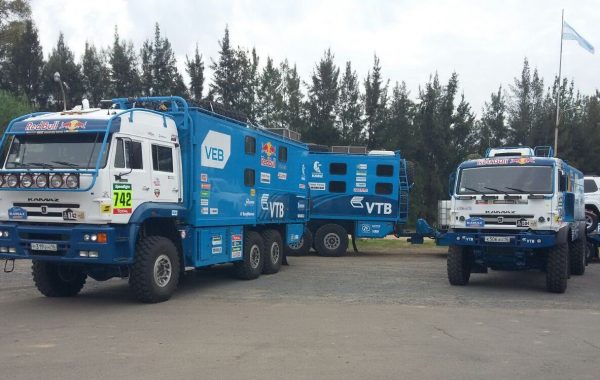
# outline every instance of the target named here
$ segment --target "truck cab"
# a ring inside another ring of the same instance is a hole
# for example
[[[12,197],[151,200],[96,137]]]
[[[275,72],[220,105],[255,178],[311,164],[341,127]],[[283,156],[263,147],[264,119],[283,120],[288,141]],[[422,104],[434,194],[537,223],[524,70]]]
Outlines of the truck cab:
[[[582,173],[558,158],[552,156],[551,149],[518,147],[489,149],[485,158],[462,162],[450,180],[451,196],[451,211],[449,231],[446,237],[450,244],[448,260],[448,275],[451,285],[467,285],[471,273],[486,273],[489,268],[496,270],[516,270],[539,269],[547,271],[547,290],[554,292],[565,292],[568,274],[583,274],[585,267],[585,240],[584,190]]]

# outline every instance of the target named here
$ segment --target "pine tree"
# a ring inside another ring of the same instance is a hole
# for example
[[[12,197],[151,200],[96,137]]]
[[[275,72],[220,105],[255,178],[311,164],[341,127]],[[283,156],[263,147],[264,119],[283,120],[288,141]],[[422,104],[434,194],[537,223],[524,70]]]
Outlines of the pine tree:
[[[75,62],[74,54],[65,43],[63,33],[60,32],[56,47],[52,51],[43,69],[43,85],[44,91],[48,96],[46,107],[48,109],[62,109],[64,105],[60,85],[54,81],[54,73],[58,72],[62,82],[66,83],[65,89],[67,103],[66,107],[71,108],[76,105],[81,103],[83,92],[83,86],[80,65]]]
[[[506,145],[508,136],[508,131],[506,123],[506,105],[504,96],[502,92],[502,86],[500,86],[497,92],[491,94],[490,101],[485,103],[482,116],[479,125],[480,132],[479,151],[482,155],[488,148],[494,147],[498,147]]]
[[[348,145],[360,145],[364,142],[363,129],[363,123],[361,119],[362,114],[362,110],[360,102],[360,92],[358,82],[358,77],[356,73],[352,68],[350,60],[346,64],[345,71],[340,83],[340,95],[337,110],[341,132],[341,142]]]
[[[190,81],[189,86],[191,98],[195,100],[199,100],[203,98],[204,78],[204,64],[202,56],[199,52],[198,44],[196,44],[195,54],[190,60],[186,54],[186,71],[190,77]]]
[[[444,174],[448,174],[461,162],[467,159],[468,155],[472,153],[476,153],[476,141],[477,139],[475,125],[475,116],[471,110],[471,107],[465,99],[464,94],[462,94],[461,99],[456,109],[451,127],[451,144],[453,156],[451,163]]]
[[[303,100],[304,96],[300,88],[301,81],[296,66],[290,67],[288,62],[284,61],[281,65],[280,70],[282,74],[283,80],[282,103],[283,101],[282,122],[289,128],[297,132],[305,130],[305,121],[307,118],[305,114],[305,108],[303,105]]]
[[[4,90],[0,90],[0,135],[3,134],[10,121],[17,117],[25,115],[34,111],[34,108],[29,100],[24,96],[16,96]]]
[[[99,105],[101,100],[110,97],[110,71],[106,62],[106,54],[103,52],[99,52],[93,44],[86,42],[84,52],[82,59],[82,72],[83,88],[86,95],[87,95],[91,105]]]
[[[25,95],[30,102],[36,102],[40,94],[40,90],[42,86],[42,72],[44,64],[42,48],[39,43],[38,33],[36,28],[31,20],[26,20],[23,24],[23,31],[10,46],[7,51],[6,61],[0,67],[3,74],[0,77],[7,81],[0,83],[1,87],[9,90],[14,94]]]
[[[511,87],[512,95],[508,110],[508,115],[510,131],[509,144],[514,145],[524,145],[528,144],[532,121],[531,86],[531,77],[529,65],[527,58],[525,58],[520,78],[515,78],[514,83]]]
[[[210,97],[216,101],[222,103],[226,106],[233,107],[236,101],[236,87],[238,70],[236,66],[236,53],[230,44],[229,30],[226,26],[224,37],[219,43],[220,48],[218,61],[211,60],[210,68],[213,70],[213,80],[210,86]]]
[[[274,65],[273,60],[267,56],[267,62],[261,74],[258,91],[258,96],[256,110],[257,119],[264,127],[283,127],[283,117],[282,112],[283,108],[282,81],[281,73],[278,68]]]
[[[334,56],[329,48],[314,69],[308,91],[308,119],[309,125],[304,132],[305,140],[311,142],[327,145],[337,145],[340,141],[340,136],[339,131],[336,127],[336,116],[335,111],[337,107],[339,92],[339,69],[334,62]]]
[[[394,150],[400,149],[404,155],[414,156],[416,145],[415,147],[416,132],[414,129],[414,104],[409,97],[409,92],[404,81],[400,85],[397,81],[392,91],[392,97],[389,109],[389,119],[387,125],[383,147],[387,149]]]
[[[157,94],[154,87],[153,61],[154,53],[154,44],[149,40],[143,41],[142,47],[140,51],[140,84],[142,93],[147,96],[151,96]]]
[[[367,137],[367,145],[369,149],[374,149],[380,147],[384,142],[385,116],[387,97],[388,85],[383,86],[383,81],[381,75],[380,59],[374,54],[374,62],[372,72],[370,70],[364,83],[365,88],[364,101],[365,124]]]
[[[111,91],[113,96],[118,97],[126,97],[139,95],[140,88],[140,79],[137,67],[137,57],[132,44],[120,40],[117,29],[115,28],[114,40],[112,48],[109,53],[109,58],[111,78]]]

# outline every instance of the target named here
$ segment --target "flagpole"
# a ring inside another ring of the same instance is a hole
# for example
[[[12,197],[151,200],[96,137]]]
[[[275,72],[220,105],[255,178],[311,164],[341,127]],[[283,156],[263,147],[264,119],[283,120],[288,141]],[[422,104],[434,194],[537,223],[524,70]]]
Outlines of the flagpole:
[[[562,60],[563,40],[564,18],[564,9],[562,9],[561,24],[560,47],[559,69],[558,76],[557,96],[556,113],[556,118],[554,138],[554,151],[556,157],[558,154],[558,131],[560,116],[560,106],[561,84],[561,76]]]

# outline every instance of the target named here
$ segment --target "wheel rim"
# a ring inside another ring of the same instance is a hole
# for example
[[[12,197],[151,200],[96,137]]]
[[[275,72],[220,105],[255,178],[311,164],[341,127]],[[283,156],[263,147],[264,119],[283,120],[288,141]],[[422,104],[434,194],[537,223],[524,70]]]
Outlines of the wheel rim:
[[[249,256],[250,262],[250,266],[254,269],[258,268],[258,267],[260,263],[260,248],[256,244],[251,247],[250,252],[250,258]]]
[[[341,244],[341,240],[339,236],[337,234],[333,233],[329,233],[325,235],[324,240],[324,246],[329,250],[336,250]]]
[[[160,287],[164,287],[170,282],[172,274],[172,266],[170,258],[167,255],[163,254],[156,259],[154,266],[154,279],[156,284]]]
[[[592,224],[593,224],[592,217],[588,215],[586,215],[585,218],[586,225],[587,229],[591,228]]]
[[[301,249],[304,244],[304,240],[302,237],[300,240],[294,243],[289,244],[289,247],[292,249],[297,250]]]
[[[271,246],[270,252],[272,263],[277,263],[279,259],[280,253],[280,247],[278,243],[276,242],[274,242]]]

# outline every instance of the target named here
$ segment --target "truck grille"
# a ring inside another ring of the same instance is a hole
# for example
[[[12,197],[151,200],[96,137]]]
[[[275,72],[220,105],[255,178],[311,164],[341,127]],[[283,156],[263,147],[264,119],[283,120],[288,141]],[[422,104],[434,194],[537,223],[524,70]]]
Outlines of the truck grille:
[[[15,207],[20,207],[26,209],[28,216],[43,217],[55,217],[61,218],[64,210],[71,209],[78,209],[80,206],[80,204],[70,203],[51,203],[29,202],[14,202],[13,205]]]
[[[530,219],[534,218],[534,215],[526,214],[471,214],[470,217],[473,218],[480,218],[484,220],[486,225],[496,225],[500,226],[502,225],[515,226],[518,219]]]

